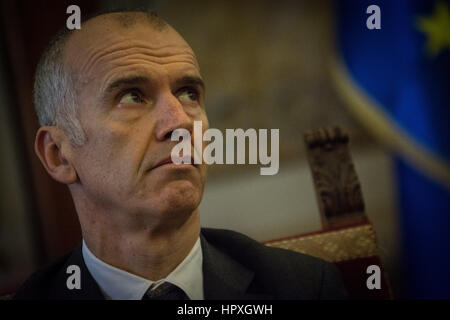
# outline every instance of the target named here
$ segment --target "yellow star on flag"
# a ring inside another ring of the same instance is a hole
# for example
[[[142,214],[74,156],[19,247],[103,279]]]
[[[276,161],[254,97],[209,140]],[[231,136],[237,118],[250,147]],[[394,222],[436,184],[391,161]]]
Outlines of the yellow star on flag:
[[[431,16],[423,16],[418,18],[418,29],[426,34],[427,40],[427,45],[426,43],[427,50],[431,56],[437,56],[441,51],[446,49],[450,49],[450,12],[448,4],[441,1],[438,1],[435,6],[434,11]]]

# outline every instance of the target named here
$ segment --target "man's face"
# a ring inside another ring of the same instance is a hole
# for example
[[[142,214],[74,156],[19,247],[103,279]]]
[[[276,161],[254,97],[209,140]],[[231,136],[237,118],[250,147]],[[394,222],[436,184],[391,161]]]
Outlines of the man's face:
[[[203,121],[203,131],[209,127],[204,105],[204,89],[195,55],[183,39],[170,27],[159,31],[144,21],[125,29],[103,17],[98,17],[86,23],[85,29],[72,36],[66,45],[65,60],[83,82],[78,93],[80,121],[88,137],[85,144],[72,150],[71,159],[79,178],[79,182],[87,199],[96,206],[107,210],[139,214],[143,213],[155,216],[192,212],[200,203],[206,177],[206,165],[188,165],[160,164],[170,158],[172,147],[179,142],[172,142],[170,137],[173,130],[183,128],[190,130],[192,135],[193,121]]]

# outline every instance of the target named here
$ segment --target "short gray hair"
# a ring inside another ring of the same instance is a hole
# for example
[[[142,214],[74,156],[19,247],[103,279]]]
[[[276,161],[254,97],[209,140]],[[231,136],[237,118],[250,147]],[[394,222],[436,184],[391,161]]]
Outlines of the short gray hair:
[[[80,146],[86,142],[86,134],[79,120],[78,113],[78,96],[77,91],[79,84],[75,73],[64,62],[64,49],[67,41],[73,31],[63,27],[52,40],[42,55],[36,69],[34,84],[34,102],[37,115],[41,126],[58,126],[66,133],[73,145]],[[150,12],[141,9],[133,10],[128,10],[115,10],[102,12],[89,17],[82,22],[85,22],[95,17],[109,13],[121,13],[115,17],[122,27],[129,27],[142,20],[138,13],[144,13],[146,18],[155,28],[160,30],[166,27],[168,24],[154,12]]]
[[[69,137],[72,143],[76,145],[81,145],[85,142],[86,136],[77,115],[77,100],[75,80],[73,75],[64,63],[64,46],[71,33],[69,29],[62,29],[50,43],[44,52],[36,69],[34,85],[34,100],[36,112],[41,126],[57,126],[63,129]]]

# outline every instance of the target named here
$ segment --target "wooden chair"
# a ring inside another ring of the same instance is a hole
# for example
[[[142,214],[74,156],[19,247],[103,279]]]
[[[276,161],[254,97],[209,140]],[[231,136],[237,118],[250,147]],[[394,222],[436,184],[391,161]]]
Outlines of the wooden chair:
[[[265,245],[288,249],[318,257],[336,264],[341,271],[350,299],[390,299],[392,296],[387,276],[378,253],[376,238],[372,224],[364,213],[364,204],[360,185],[349,150],[349,139],[348,134],[338,127],[322,128],[305,134],[305,140],[307,148],[307,156],[311,169],[322,222],[322,230],[315,232],[266,242]],[[380,270],[381,289],[368,289],[366,282],[373,272],[367,273],[367,268],[372,265],[378,266]]]

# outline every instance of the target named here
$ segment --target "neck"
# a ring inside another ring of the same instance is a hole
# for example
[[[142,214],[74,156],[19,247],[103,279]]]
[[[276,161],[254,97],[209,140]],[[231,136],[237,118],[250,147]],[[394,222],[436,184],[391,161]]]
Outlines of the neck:
[[[150,280],[155,281],[167,277],[183,260],[187,256],[197,240],[200,232],[200,223],[199,214],[197,209],[181,221],[174,221],[159,224],[151,223],[142,223],[140,228],[134,228],[126,229],[122,227],[127,224],[115,220],[110,216],[102,221],[98,219],[100,215],[96,214],[95,221],[88,219],[80,219],[83,232],[83,237],[89,250],[98,258],[106,263],[118,268]]]

